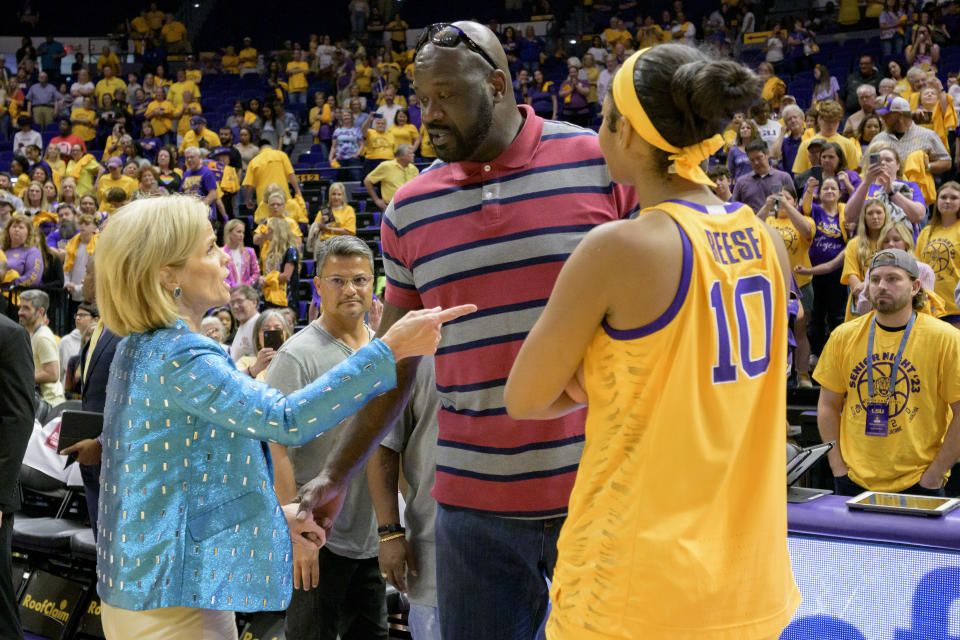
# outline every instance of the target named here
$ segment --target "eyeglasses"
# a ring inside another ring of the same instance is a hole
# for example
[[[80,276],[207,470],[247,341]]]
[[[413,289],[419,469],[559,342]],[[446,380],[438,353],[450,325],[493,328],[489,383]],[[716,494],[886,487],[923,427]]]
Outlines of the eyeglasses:
[[[92,318],[93,316],[90,314],[86,312],[76,312],[74,317],[77,318],[88,317]]]
[[[423,46],[429,42],[433,45],[448,48],[455,48],[461,42],[469,49],[479,55],[495,70],[499,67],[485,50],[467,35],[461,28],[449,23],[435,23],[424,28],[418,40],[414,58]]]
[[[369,285],[373,281],[374,277],[371,275],[362,275],[360,276],[355,276],[351,278],[347,278],[339,276],[333,276],[321,277],[320,279],[326,281],[338,289],[343,289],[349,281],[356,289],[362,289]]]

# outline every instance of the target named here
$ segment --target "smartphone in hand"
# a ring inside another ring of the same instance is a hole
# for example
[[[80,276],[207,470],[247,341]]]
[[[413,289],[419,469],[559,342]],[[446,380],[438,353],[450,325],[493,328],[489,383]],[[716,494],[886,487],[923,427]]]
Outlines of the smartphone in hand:
[[[274,330],[265,330],[264,335],[263,346],[266,348],[270,348],[275,350],[279,350],[283,343],[283,332],[279,328]]]

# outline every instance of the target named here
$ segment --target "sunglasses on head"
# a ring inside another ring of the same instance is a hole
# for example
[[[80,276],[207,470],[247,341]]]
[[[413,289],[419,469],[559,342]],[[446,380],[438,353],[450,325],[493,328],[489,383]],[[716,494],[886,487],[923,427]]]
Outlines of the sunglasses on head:
[[[436,23],[428,26],[423,30],[418,40],[415,52],[415,56],[423,46],[429,42],[433,45],[452,49],[462,43],[469,49],[482,57],[494,69],[498,68],[492,58],[484,51],[482,47],[473,40],[461,28],[449,23]]]

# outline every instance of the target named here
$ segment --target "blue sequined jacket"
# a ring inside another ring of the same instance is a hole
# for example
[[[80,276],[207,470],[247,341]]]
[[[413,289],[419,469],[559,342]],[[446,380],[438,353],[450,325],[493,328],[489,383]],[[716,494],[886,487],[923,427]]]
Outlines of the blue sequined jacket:
[[[394,358],[389,348],[377,339],[300,391],[287,396],[239,372],[219,345],[179,323],[170,328],[130,335],[119,344],[110,372],[105,410],[97,552],[98,593],[108,604],[131,611],[176,606],[242,611],[285,610],[291,596],[291,539],[272,485],[272,463],[266,442],[300,446],[359,409],[366,401],[396,386]]]

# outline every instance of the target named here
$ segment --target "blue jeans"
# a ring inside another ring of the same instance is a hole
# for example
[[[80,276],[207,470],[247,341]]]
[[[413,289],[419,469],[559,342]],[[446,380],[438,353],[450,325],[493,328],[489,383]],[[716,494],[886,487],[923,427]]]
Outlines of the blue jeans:
[[[851,496],[855,496],[867,490],[851,480],[848,475],[837,477],[833,477],[835,490],[835,495]],[[918,483],[898,493],[939,497],[945,497],[945,487],[934,490],[923,487]]]
[[[526,520],[503,518],[439,506],[435,523],[438,601],[443,639],[450,640],[530,640],[543,637],[543,627],[549,611],[548,581],[552,577],[557,555],[556,544],[564,519]]]
[[[297,92],[292,92],[288,93],[288,100],[290,104],[306,104],[307,100],[307,91],[299,91]]]
[[[440,626],[438,608],[425,605],[421,605],[411,602],[408,617],[408,626],[413,640],[442,640],[440,632]]]

